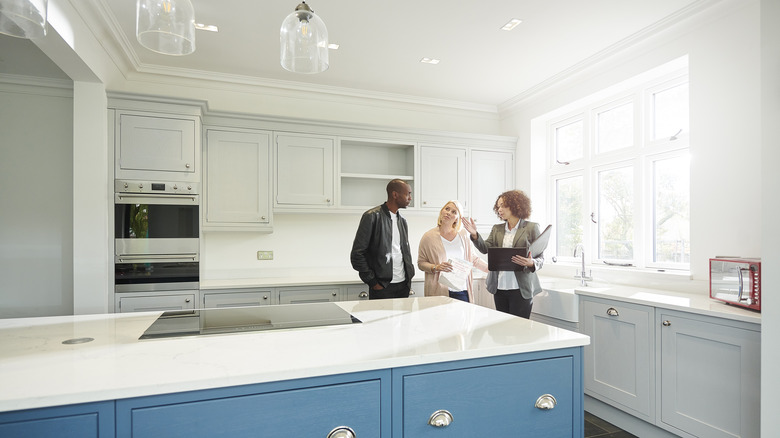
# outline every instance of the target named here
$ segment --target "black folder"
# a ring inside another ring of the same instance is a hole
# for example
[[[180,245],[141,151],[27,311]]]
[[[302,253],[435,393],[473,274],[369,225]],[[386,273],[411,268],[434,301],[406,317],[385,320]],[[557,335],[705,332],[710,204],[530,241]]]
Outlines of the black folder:
[[[538,257],[545,250],[549,243],[551,226],[549,224],[538,237],[526,247],[510,248],[496,247],[488,248],[488,269],[491,271],[511,271],[523,269],[521,265],[516,264],[511,261],[512,256],[519,255],[526,257],[530,254],[532,258]]]

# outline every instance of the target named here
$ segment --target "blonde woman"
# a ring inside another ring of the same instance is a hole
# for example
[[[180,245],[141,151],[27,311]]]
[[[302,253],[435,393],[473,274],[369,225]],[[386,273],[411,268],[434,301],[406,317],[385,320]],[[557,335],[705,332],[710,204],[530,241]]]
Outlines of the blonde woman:
[[[487,264],[472,251],[473,247],[469,235],[462,227],[462,210],[459,201],[448,201],[440,211],[436,227],[428,231],[422,236],[418,249],[418,267],[425,273],[424,296],[447,296],[469,302],[473,302],[472,277],[470,270],[466,282],[453,290],[439,282],[441,273],[453,271],[453,266],[447,260],[461,259],[472,263],[480,270],[487,272]]]

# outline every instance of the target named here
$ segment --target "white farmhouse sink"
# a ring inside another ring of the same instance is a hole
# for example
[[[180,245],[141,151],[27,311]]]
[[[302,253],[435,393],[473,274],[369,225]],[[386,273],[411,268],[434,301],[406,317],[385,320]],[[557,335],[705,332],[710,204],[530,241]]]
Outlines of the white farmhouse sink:
[[[574,279],[548,278],[540,279],[544,291],[534,296],[533,303],[532,312],[537,314],[570,322],[579,323],[579,298],[574,291],[577,289],[593,289],[591,285],[584,287],[580,285],[580,280]]]

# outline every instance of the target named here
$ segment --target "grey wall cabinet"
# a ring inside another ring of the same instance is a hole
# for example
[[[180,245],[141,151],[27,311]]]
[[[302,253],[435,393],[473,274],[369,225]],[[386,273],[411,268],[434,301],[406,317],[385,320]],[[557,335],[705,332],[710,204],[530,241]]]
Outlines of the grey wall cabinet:
[[[243,231],[272,231],[272,212],[270,201],[272,183],[270,175],[271,153],[270,147],[272,133],[265,131],[229,131],[217,129],[207,129],[205,146],[203,155],[204,161],[204,230],[217,229]]]
[[[274,205],[278,207],[330,207],[335,204],[334,193],[334,156],[335,140],[330,137],[313,136],[300,134],[280,133],[276,135],[276,194]]]

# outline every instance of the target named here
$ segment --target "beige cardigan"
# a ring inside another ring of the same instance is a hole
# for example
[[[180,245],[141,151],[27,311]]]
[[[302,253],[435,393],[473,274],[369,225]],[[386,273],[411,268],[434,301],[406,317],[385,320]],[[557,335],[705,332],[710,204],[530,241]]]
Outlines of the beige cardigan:
[[[425,273],[424,292],[424,296],[449,296],[448,288],[438,282],[440,273],[439,272],[431,273],[434,266],[447,261],[446,252],[442,243],[438,227],[435,227],[424,234],[421,239],[418,249],[418,260],[417,262],[419,269]],[[487,263],[478,256],[471,242],[469,235],[465,229],[461,229],[455,237],[461,239],[465,252],[465,260],[472,262],[474,266],[487,273]],[[467,284],[468,295],[470,303],[474,303],[474,299],[472,289],[471,272]]]

